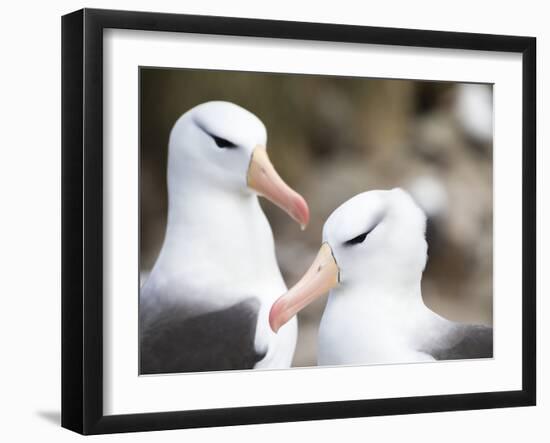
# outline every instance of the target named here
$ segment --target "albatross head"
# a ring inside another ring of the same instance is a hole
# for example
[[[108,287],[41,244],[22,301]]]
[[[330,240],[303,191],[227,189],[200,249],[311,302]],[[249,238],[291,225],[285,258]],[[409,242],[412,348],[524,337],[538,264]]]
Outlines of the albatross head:
[[[246,194],[255,193],[262,195],[284,210],[303,227],[307,225],[309,218],[309,210],[305,200],[282,180],[270,162],[266,149],[267,136],[265,126],[255,115],[239,106],[228,102],[215,101],[201,104],[182,115],[173,127],[170,137],[168,176],[168,184],[171,193],[176,193],[179,186],[208,186]]]
[[[409,195],[400,188],[390,190],[365,192],[354,197],[343,204],[330,215],[323,228],[323,242],[320,250],[312,265],[298,283],[276,301],[270,312],[270,325],[275,332],[298,312],[319,296],[336,287],[345,295],[346,290],[361,291],[365,292],[369,289],[381,294],[401,289],[405,292],[419,283],[427,258],[427,245],[425,239],[425,215]]]

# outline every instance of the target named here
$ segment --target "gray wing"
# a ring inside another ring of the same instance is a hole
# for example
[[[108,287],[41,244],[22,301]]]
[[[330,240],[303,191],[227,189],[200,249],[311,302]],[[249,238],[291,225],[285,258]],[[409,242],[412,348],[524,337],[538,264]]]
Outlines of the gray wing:
[[[143,321],[140,317],[140,374],[176,373],[244,369],[250,369],[265,356],[256,352],[254,345],[260,301],[256,298],[248,298],[226,309],[189,317],[189,313],[182,308],[167,308],[156,315],[154,320]]]
[[[424,351],[429,354],[437,360],[469,359],[482,358],[492,358],[493,354],[493,328],[489,326],[461,324],[453,323],[453,325],[443,337],[436,344],[428,345]]]

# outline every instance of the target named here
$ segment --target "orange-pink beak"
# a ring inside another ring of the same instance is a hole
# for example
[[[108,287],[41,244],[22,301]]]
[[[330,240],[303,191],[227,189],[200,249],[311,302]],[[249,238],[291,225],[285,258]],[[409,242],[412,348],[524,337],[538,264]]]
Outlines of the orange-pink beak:
[[[305,229],[309,221],[309,208],[303,197],[287,185],[278,174],[269,159],[266,149],[262,146],[257,146],[253,152],[250,163],[247,176],[247,182],[248,186],[256,191],[261,195],[265,197],[285,211],[292,218],[299,223],[302,229]]]
[[[332,252],[332,250],[328,243],[323,243],[318,253],[311,266],[300,280],[290,289],[275,302],[271,309],[269,317],[269,321],[271,329],[276,332],[295,315],[319,296],[327,292],[338,284],[340,279],[340,271]]]

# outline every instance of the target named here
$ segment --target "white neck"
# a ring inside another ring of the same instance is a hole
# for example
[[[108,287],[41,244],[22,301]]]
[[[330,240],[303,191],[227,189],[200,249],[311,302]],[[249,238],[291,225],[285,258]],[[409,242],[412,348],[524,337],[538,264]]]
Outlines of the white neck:
[[[356,305],[371,311],[378,306],[382,306],[386,307],[390,305],[409,306],[423,304],[419,279],[416,284],[410,284],[389,283],[385,285],[377,284],[378,285],[366,284],[346,285],[345,283],[335,288],[330,291],[329,298],[341,300],[341,302],[352,305]]]
[[[340,312],[345,318],[352,319],[348,323],[360,328],[366,327],[370,324],[377,324],[383,318],[385,324],[392,324],[392,318],[401,318],[404,314],[405,318],[408,312],[414,312],[418,315],[425,310],[421,292],[421,273],[414,279],[392,279],[384,278],[380,275],[376,276],[366,272],[366,276],[371,275],[371,278],[360,282],[356,281],[346,283],[345,276],[342,284],[331,290],[327,304],[326,310],[332,309]]]
[[[433,315],[423,303],[419,284],[416,288],[410,287],[402,293],[400,289],[390,292],[364,285],[354,288],[342,286],[331,291],[319,329],[319,349],[318,358],[319,364],[362,364],[396,362],[403,354],[403,349],[407,349],[408,343],[426,335],[425,331],[433,321]],[[417,356],[406,356],[412,361],[416,361]]]
[[[279,270],[274,251],[274,244],[271,228],[261,208],[256,195],[209,185],[196,176],[182,174],[177,184],[170,186],[169,193],[169,207],[165,240],[155,267],[155,272],[161,272],[164,278],[185,286],[185,293],[201,294],[200,297],[211,295],[221,301],[252,296],[275,298],[286,289]]]

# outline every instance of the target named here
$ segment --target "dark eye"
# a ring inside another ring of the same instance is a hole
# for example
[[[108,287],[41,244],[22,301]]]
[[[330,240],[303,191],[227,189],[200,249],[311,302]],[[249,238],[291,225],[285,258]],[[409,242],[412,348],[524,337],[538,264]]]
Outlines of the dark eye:
[[[347,246],[351,246],[357,244],[363,243],[367,236],[373,231],[374,231],[381,222],[384,216],[380,216],[376,222],[370,229],[363,233],[355,237],[344,242],[343,245]]]
[[[223,138],[212,135],[212,137],[219,148],[235,148],[238,146],[233,143]]]
[[[372,228],[365,232],[351,239],[344,242],[344,246],[349,246],[357,244],[363,243],[367,236],[377,227],[380,222],[379,220]]]
[[[343,243],[348,246],[361,243],[365,240],[366,236],[368,235],[370,231],[363,233]]]

